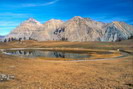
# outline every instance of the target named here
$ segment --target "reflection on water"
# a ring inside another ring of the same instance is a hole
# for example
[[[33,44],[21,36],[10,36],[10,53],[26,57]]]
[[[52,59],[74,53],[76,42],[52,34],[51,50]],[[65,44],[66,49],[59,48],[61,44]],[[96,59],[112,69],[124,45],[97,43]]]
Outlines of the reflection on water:
[[[78,59],[83,59],[83,60],[89,57],[89,55],[87,54],[73,53],[63,52],[53,51],[49,51],[35,50],[30,51],[32,50],[7,50],[9,51],[5,51],[4,53],[10,55],[14,55],[24,57],[34,58],[35,57],[40,57],[55,58],[63,58]]]

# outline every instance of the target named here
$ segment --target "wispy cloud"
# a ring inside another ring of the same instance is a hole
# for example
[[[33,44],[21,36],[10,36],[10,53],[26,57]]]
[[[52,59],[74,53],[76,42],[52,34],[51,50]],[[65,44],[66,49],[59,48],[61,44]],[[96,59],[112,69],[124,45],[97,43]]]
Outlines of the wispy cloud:
[[[58,2],[60,0],[53,0],[53,1],[42,3],[26,3],[14,5],[5,5],[8,7],[14,8],[12,7],[16,8],[29,7],[33,7],[46,6],[54,4]]]
[[[26,16],[31,15],[29,14],[17,13],[13,13],[8,12],[4,13],[0,13],[0,17],[3,17],[1,18],[6,17],[28,17]]]
[[[4,27],[13,26],[19,25],[17,24],[24,20],[29,18],[32,17],[32,14],[24,13],[15,13],[7,12],[5,13],[0,13],[0,27],[3,27],[6,26]]]
[[[31,3],[26,4],[22,4],[21,7],[34,7],[41,6],[45,6],[54,4],[60,0],[54,0],[54,1],[43,3],[39,4]]]
[[[0,21],[0,27],[13,27],[19,25],[20,22],[16,21]]]
[[[27,14],[22,14],[22,13],[10,13],[10,12],[6,12],[6,13],[0,13],[0,35],[5,35],[8,34],[12,30],[21,23],[21,20],[22,20],[27,17]],[[21,18],[21,19],[20,18]],[[20,19],[20,20],[19,20]]]

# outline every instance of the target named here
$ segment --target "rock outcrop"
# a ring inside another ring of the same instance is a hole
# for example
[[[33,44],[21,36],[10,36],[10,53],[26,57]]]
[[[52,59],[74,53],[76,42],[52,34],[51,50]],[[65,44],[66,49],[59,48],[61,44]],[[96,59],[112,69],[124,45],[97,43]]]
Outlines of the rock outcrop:
[[[15,76],[6,74],[0,74],[0,82],[8,81],[11,80],[15,78]]]

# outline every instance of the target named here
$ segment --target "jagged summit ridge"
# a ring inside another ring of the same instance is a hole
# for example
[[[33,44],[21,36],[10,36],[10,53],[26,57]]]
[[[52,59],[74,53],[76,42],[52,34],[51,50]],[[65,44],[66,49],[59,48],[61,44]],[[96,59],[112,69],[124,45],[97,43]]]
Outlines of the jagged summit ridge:
[[[27,41],[30,37],[31,38],[38,41],[59,40],[76,41],[112,41],[116,41],[125,40],[130,38],[133,37],[133,26],[131,25],[125,24],[127,23],[115,21],[111,23],[107,23],[99,22],[93,20],[89,18],[85,18],[78,16],[76,16],[71,19],[65,22],[60,20],[54,19],[52,19],[48,21],[43,24],[42,24],[38,21],[32,18],[30,18],[22,23],[12,31],[9,35],[5,37],[5,39],[12,38],[18,38],[16,39],[22,38],[23,40],[25,37]]]
[[[38,21],[32,18],[29,18],[29,19],[23,22],[22,24],[27,24],[25,23],[32,24],[36,24],[40,25],[41,23]]]
[[[76,19],[74,20],[79,19],[84,19],[84,18],[80,16],[76,16],[71,19]]]

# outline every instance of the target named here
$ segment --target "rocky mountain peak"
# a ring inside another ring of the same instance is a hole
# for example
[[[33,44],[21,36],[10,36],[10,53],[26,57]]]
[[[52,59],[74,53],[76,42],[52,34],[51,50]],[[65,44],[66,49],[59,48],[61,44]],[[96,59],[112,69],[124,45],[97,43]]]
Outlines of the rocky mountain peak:
[[[73,21],[77,22],[85,19],[79,16],[76,16],[74,17],[68,21]]]
[[[53,29],[54,27],[54,29],[57,28],[63,24],[64,22],[60,20],[54,19],[52,19],[48,21],[43,24],[44,28],[50,29],[49,28]]]
[[[83,19],[83,18],[79,16],[76,16],[71,19]]]
[[[133,29],[132,30],[133,26],[132,25],[128,25],[127,23],[119,21],[115,21],[113,22],[112,23],[112,24],[120,28],[124,28],[122,29],[129,27],[127,28],[131,28],[132,31]]]
[[[76,16],[74,17],[66,22],[66,23],[70,23],[71,25],[71,23],[82,24],[86,24],[88,22],[92,23],[93,22],[97,22],[92,20],[93,19],[88,18],[84,18],[79,16]]]
[[[83,18],[79,16],[76,16],[71,19],[67,21],[65,25],[69,24],[73,26],[75,24],[84,23],[86,20]]]
[[[37,31],[41,29],[43,27],[41,23],[36,20],[32,18],[29,18],[29,19],[23,22],[12,31],[11,30],[10,34],[5,37],[5,39],[13,38],[18,40],[19,39],[25,40],[30,39],[31,36],[33,32]]]
[[[52,19],[48,21],[43,24],[50,23],[63,23],[63,21],[61,20],[56,19]]]
[[[32,18],[30,18],[23,23],[29,23],[36,24],[40,24],[40,22]]]

